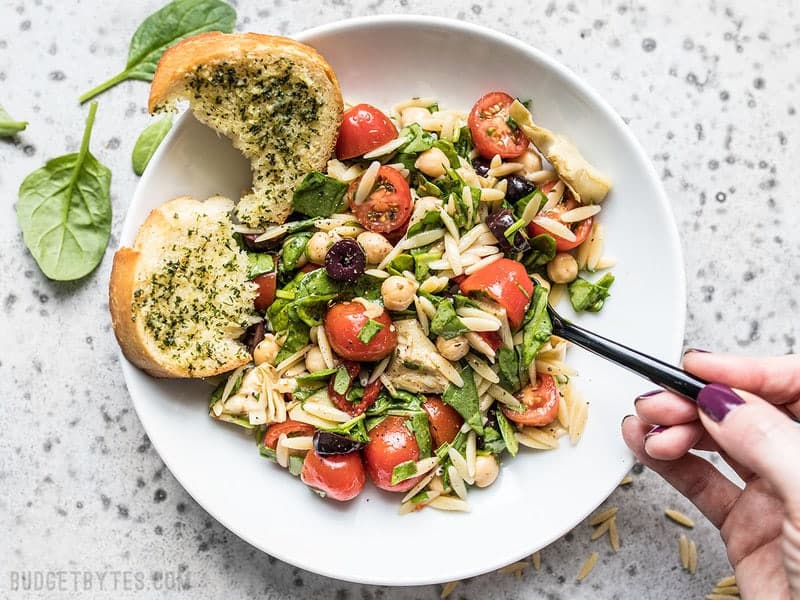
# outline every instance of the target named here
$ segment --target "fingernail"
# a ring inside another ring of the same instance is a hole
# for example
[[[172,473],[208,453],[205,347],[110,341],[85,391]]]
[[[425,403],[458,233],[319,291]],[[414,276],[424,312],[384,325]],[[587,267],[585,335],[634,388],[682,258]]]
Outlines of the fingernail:
[[[629,418],[634,416],[635,415],[629,414],[623,417],[621,424],[623,424],[624,426],[625,421]]]
[[[695,348],[688,348],[683,352],[684,356],[691,353],[709,353],[709,351],[703,349]]]
[[[709,418],[716,422],[720,422],[733,410],[744,403],[741,397],[736,394],[730,387],[721,384],[713,383],[707,385],[702,388],[697,397],[697,405]]]
[[[645,393],[641,394],[635,398],[635,402],[637,402],[642,399],[650,397],[660,393],[664,391],[663,389],[658,389],[650,391],[649,391]]]
[[[660,433],[666,431],[669,427],[658,425],[652,427],[644,437],[645,440],[652,436]]]

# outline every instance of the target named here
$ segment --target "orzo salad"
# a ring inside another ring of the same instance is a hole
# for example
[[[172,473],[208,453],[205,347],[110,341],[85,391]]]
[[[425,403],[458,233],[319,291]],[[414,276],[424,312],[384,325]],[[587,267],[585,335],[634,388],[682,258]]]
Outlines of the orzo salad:
[[[600,311],[614,279],[610,272],[593,282],[578,275],[609,268],[613,262],[603,255],[603,229],[597,217],[610,184],[565,139],[534,124],[526,103],[500,91],[485,94],[468,113],[442,108],[434,99],[416,98],[395,106],[388,114],[365,103],[346,109],[335,153],[325,172],[310,172],[293,194],[293,216],[284,224],[257,231],[237,225],[237,237],[248,254],[251,279],[260,286],[255,308],[266,317],[246,333],[254,362],[233,372],[212,392],[210,416],[253,430],[261,454],[288,470],[321,495],[347,501],[360,494],[368,477],[379,489],[401,493],[401,513],[428,506],[446,510],[467,510],[467,488],[489,486],[497,479],[502,459],[515,456],[522,445],[542,451],[558,447],[562,435],[577,443],[587,418],[587,404],[573,386],[574,371],[566,362],[567,343],[553,335],[546,305],[564,295],[576,310]]]

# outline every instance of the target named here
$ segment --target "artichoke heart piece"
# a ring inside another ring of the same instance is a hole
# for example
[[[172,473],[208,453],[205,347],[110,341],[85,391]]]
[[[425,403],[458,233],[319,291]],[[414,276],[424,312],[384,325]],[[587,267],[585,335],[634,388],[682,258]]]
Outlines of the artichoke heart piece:
[[[531,114],[519,100],[515,100],[509,108],[509,114],[526,136],[554,167],[559,177],[572,192],[577,200],[584,204],[593,204],[601,202],[611,189],[611,180],[587,161],[573,143],[562,135],[553,132],[534,123]]]

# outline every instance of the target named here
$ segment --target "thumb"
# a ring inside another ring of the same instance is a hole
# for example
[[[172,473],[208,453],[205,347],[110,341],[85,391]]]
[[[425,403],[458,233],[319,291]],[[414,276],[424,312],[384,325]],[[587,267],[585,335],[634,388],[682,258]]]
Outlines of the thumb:
[[[697,403],[703,425],[719,446],[734,459],[768,481],[785,503],[788,511],[796,519],[800,518],[800,467],[797,462],[800,455],[800,427],[783,412],[757,396],[746,392],[735,392],[725,385],[714,383],[705,386],[698,395]]]

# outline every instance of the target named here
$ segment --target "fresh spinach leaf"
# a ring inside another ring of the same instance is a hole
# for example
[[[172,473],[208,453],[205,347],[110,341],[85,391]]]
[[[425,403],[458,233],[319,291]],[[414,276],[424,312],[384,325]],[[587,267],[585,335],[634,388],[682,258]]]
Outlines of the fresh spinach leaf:
[[[410,140],[398,149],[400,153],[409,154],[417,154],[429,149],[433,146],[436,139],[430,132],[423,130],[421,126],[417,123],[412,123],[400,131],[398,137],[406,137]]]
[[[530,202],[534,202],[538,203],[537,213],[547,201],[547,197],[538,187],[537,189],[516,201],[513,206],[510,206],[516,218],[521,218]]]
[[[356,337],[364,344],[369,344],[372,340],[384,327],[384,325],[372,319],[368,319],[366,323],[362,327]]]
[[[459,229],[467,229],[471,228],[478,213],[481,193],[479,189],[467,185],[454,169],[447,169],[445,176],[441,180],[437,180],[437,186],[441,191],[441,197],[447,202],[452,193],[456,210],[452,216],[455,223]],[[468,198],[464,198],[463,187],[468,187],[470,191]]]
[[[422,232],[443,227],[442,226],[441,215],[437,210],[432,210],[425,213],[421,219],[409,227],[406,236],[408,238],[412,237]]]
[[[386,269],[390,274],[402,276],[403,271],[414,271],[414,258],[407,254],[401,254],[387,265]]]
[[[318,371],[306,375],[298,376],[296,379],[297,383],[300,385],[313,382],[323,381],[327,381],[329,377],[338,371],[337,367]]]
[[[495,429],[487,425],[488,426],[484,426],[483,443],[483,450],[493,454],[498,455],[506,449],[506,445],[500,433]]]
[[[457,139],[453,142],[454,148],[457,154],[465,158],[468,158],[474,147],[471,132],[468,126],[465,126],[459,129]]]
[[[321,430],[342,435],[343,435],[357,442],[368,443],[369,439],[366,426],[366,414],[362,414],[346,422],[332,428],[324,428]]]
[[[458,317],[456,313],[452,301],[448,299],[442,299],[436,307],[436,312],[430,324],[430,331],[433,333],[446,339],[451,339],[468,332],[469,330]]]
[[[141,176],[146,168],[155,152],[172,127],[173,119],[171,115],[168,115],[147,126],[139,136],[135,143],[132,154],[132,166],[136,175]]]
[[[299,319],[291,321],[286,329],[286,339],[275,359],[275,364],[278,364],[308,344],[310,340],[310,329],[308,325]]]
[[[98,103],[93,103],[90,108],[79,152],[51,159],[46,165],[27,176],[20,186],[17,207],[17,218],[23,233],[23,239],[44,274],[50,279],[63,281],[78,279],[88,274],[99,264],[107,247],[111,229],[111,212],[110,193],[111,171],[97,160],[88,149]]]
[[[333,383],[333,389],[337,394],[344,395],[348,390],[351,383],[351,379],[347,368],[343,366],[339,366],[336,372]]]
[[[413,477],[417,474],[416,463],[412,459],[398,464],[392,469],[391,484],[394,485]]]
[[[499,383],[503,388],[512,393],[517,391],[523,386],[520,377],[520,361],[517,349],[502,347],[498,350],[497,359]]]
[[[26,129],[27,125],[27,122],[14,120],[8,112],[0,105],[0,137],[12,137],[18,133]]]
[[[309,232],[301,232],[287,237],[283,243],[281,257],[281,269],[285,272],[291,271],[297,268],[297,262],[303,255],[309,240],[313,235]]]
[[[247,253],[248,277],[249,279],[253,279],[265,273],[268,273],[273,271],[275,267],[272,255],[264,253],[251,253]]]
[[[552,324],[547,309],[548,293],[544,286],[536,285],[534,289],[532,301],[525,316],[523,330],[523,341],[521,353],[522,368],[527,370],[539,350],[552,334]]]
[[[444,393],[442,400],[456,410],[464,419],[467,424],[479,435],[483,433],[482,421],[479,406],[479,400],[473,374],[471,367],[468,366],[463,368],[460,374],[463,380],[464,385],[460,388],[453,384],[449,384]]]
[[[443,152],[449,161],[451,168],[455,169],[460,167],[460,162],[456,151],[455,150],[453,143],[447,140],[439,139],[434,142],[433,147],[437,148]]]
[[[525,255],[523,262],[527,269],[533,270],[537,267],[544,266],[554,258],[556,254],[556,242],[554,238],[547,234],[541,234],[529,239],[530,250]]]
[[[419,449],[419,454],[420,458],[426,458],[431,456],[432,448],[432,442],[427,415],[423,410],[414,414],[410,421],[412,430],[417,442]]]
[[[348,286],[341,290],[340,295],[340,299],[350,299],[358,297],[366,299],[370,301],[378,303],[382,305],[381,285],[383,280],[369,275],[363,275],[358,278],[354,284]]]
[[[501,410],[497,410],[496,415],[498,426],[504,443],[509,453],[513,458],[518,452],[518,441],[515,435],[514,429]]]
[[[615,279],[611,273],[607,273],[601,279],[594,283],[590,282],[580,276],[568,286],[570,301],[575,311],[581,311],[598,312],[604,305],[605,299],[609,297],[609,290]]]
[[[292,202],[292,206],[295,211],[311,217],[326,217],[343,210],[345,206],[344,197],[348,188],[347,184],[316,171],[311,171],[294,191]]]
[[[125,80],[130,79],[152,81],[158,61],[165,50],[184,38],[211,31],[233,32],[237,13],[232,6],[220,0],[174,0],[146,18],[134,33],[130,43],[128,58],[125,70],[84,94],[78,99],[82,103]]]

